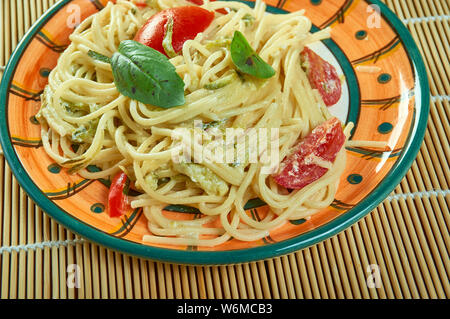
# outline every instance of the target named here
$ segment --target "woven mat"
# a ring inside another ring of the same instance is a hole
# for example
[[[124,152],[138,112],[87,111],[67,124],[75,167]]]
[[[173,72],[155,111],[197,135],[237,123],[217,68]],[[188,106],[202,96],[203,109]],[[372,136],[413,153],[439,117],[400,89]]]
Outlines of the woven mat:
[[[430,81],[432,100],[427,132],[417,158],[406,176],[389,197],[366,217],[350,228],[331,238],[314,246],[289,255],[264,261],[232,266],[201,267],[154,262],[122,254],[88,242],[59,225],[40,210],[21,189],[1,155],[0,162],[0,287],[0,298],[450,298],[449,228],[450,178],[449,162],[450,108],[449,62],[450,12],[448,0],[385,0],[386,4],[403,20],[415,39],[425,60]],[[0,66],[4,66],[13,50],[26,31],[56,0],[0,0]],[[67,284],[67,266],[77,263],[82,273],[79,289],[68,289]],[[372,288],[370,274],[379,274],[382,284]]]

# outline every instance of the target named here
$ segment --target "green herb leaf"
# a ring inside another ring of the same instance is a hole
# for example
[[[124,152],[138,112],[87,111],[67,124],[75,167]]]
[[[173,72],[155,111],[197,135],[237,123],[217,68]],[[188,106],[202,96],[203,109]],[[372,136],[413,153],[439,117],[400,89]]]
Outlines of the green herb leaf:
[[[92,141],[92,140],[96,133],[99,120],[95,119],[96,120],[92,120],[87,123],[82,125],[76,129],[72,133],[72,141],[76,143],[81,143],[88,142]]]
[[[167,22],[165,26],[165,32],[164,37],[162,43],[163,48],[167,56],[170,58],[177,56],[177,54],[174,49],[172,44],[173,26],[173,18],[169,17]]]
[[[221,36],[214,40],[206,40],[205,43],[206,48],[210,50],[211,49],[216,49],[230,46],[232,38],[229,38]]]
[[[102,62],[110,64],[109,63],[111,62],[110,58],[97,52],[90,50],[88,52],[88,56],[89,56],[95,60],[101,61]]]
[[[245,14],[242,18],[242,20],[243,20],[246,27],[252,26],[254,22],[255,18],[250,14],[249,13]]]
[[[237,75],[234,71],[233,73],[225,76],[213,82],[204,85],[204,88],[208,90],[214,90],[222,88],[230,84],[236,79],[239,77]]]
[[[254,76],[258,78],[269,78],[275,75],[275,70],[268,64],[255,52],[241,32],[235,31],[231,44],[231,53],[232,61],[241,72]]]
[[[115,84],[120,93],[140,102],[164,108],[169,108],[185,104],[184,87],[184,82],[176,72],[175,67],[171,64],[166,56],[159,52],[138,42],[131,40],[125,40],[120,43],[118,50],[111,59],[111,63]]]
[[[59,99],[61,100],[61,104],[67,113],[68,113],[73,116],[77,116],[80,117],[90,113],[90,109],[89,105],[81,103],[74,103],[67,101],[63,99]]]

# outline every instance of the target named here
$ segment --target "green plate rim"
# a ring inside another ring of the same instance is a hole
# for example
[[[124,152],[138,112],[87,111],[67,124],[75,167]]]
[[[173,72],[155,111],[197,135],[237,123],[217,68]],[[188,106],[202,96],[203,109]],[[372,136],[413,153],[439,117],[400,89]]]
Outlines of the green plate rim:
[[[94,229],[64,213],[49,199],[40,191],[23,168],[9,139],[8,125],[1,125],[0,130],[0,141],[3,149],[4,155],[19,183],[37,205],[58,222],[74,232],[91,241],[99,244],[125,253],[158,261],[197,265],[214,265],[243,263],[271,258],[294,252],[325,240],[349,227],[366,215],[389,195],[392,190],[397,186],[410,168],[418,153],[424,137],[428,119],[430,98],[427,72],[420,52],[410,33],[397,16],[384,4],[379,0],[366,0],[367,3],[378,5],[385,19],[397,33],[406,49],[415,72],[415,84],[414,93],[418,91],[420,86],[420,100],[416,99],[415,109],[416,115],[410,131],[410,136],[398,160],[378,186],[363,200],[350,210],[324,225],[291,239],[276,243],[253,248],[217,252],[185,251],[172,249],[153,247],[116,238]],[[0,121],[7,124],[7,117],[5,112],[9,85],[17,64],[33,36],[39,31],[46,21],[71,0],[62,0],[50,8],[32,27],[22,39],[9,60],[3,75],[0,87]]]

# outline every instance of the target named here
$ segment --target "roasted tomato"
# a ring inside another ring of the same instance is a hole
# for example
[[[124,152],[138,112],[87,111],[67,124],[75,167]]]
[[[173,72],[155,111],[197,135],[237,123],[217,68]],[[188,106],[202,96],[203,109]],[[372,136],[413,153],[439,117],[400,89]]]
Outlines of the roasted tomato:
[[[307,47],[305,47],[301,54],[301,59],[302,65],[306,70],[309,81],[312,87],[318,90],[326,106],[331,106],[337,103],[341,96],[341,81],[334,66],[333,66]]]
[[[126,174],[121,172],[114,177],[109,191],[108,198],[108,208],[110,217],[119,217],[123,215],[131,209],[131,208],[127,194],[130,186],[130,181]]]
[[[342,127],[341,123],[337,118],[333,118],[318,126],[296,146],[291,154],[281,162],[279,173],[273,176],[276,183],[289,189],[300,189],[315,181],[324,175],[328,170],[328,168],[321,166],[319,162],[334,162],[338,153],[343,146],[346,139]]]
[[[166,30],[166,25],[171,18],[173,22],[172,45],[175,52],[180,52],[185,41],[192,39],[194,39],[197,34],[204,31],[211,23],[214,17],[214,12],[209,11],[200,7],[192,6],[184,6],[182,7],[177,7],[164,10],[152,16],[138,32],[135,37],[134,40],[150,47],[164,54],[166,54],[162,44]]]

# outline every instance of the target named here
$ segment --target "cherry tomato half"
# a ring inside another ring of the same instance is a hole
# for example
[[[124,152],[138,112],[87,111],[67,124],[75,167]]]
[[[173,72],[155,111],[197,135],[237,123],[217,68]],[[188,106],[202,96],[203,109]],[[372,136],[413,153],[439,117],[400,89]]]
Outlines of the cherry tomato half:
[[[204,1],[202,0],[188,0],[188,1],[200,6],[203,5]],[[214,0],[209,0],[212,1],[216,1]]]
[[[108,198],[108,208],[110,217],[119,217],[126,213],[127,211],[131,209],[127,194],[130,186],[130,181],[126,174],[121,172],[114,177],[109,191]]]
[[[136,6],[142,8],[143,8],[147,7],[147,3],[143,2],[139,2],[135,3]]]
[[[202,0],[187,0],[190,2],[200,6],[203,5],[204,1]],[[148,6],[146,2],[138,2],[134,4],[139,7],[144,8]],[[223,14],[227,14],[228,13],[225,9],[221,8],[219,9],[216,10],[216,11]],[[217,0],[215,0],[210,0],[210,2],[213,2]],[[115,4],[115,0],[110,0],[113,1]]]
[[[302,65],[305,66],[309,81],[312,87],[318,90],[326,106],[331,106],[335,104],[339,101],[341,94],[341,82],[336,70],[333,66],[323,59],[309,48],[305,47],[301,54]]]
[[[314,157],[330,162],[334,162],[338,153],[344,144],[346,138],[343,132],[341,123],[337,118],[333,118],[318,126],[299,143],[295,148],[293,153],[282,161],[279,174],[272,176],[278,185],[291,189],[300,189],[315,181],[324,175],[329,169],[318,165],[314,163]]]
[[[134,40],[150,47],[164,54],[165,54],[162,44],[164,37],[167,23],[170,17],[173,19],[173,25],[172,44],[174,51],[178,53],[182,48],[185,41],[192,39],[194,39],[197,34],[204,31],[211,23],[214,18],[214,12],[209,11],[200,7],[192,6],[184,6],[182,7],[177,7],[164,10],[152,16],[138,32],[135,37]]]

